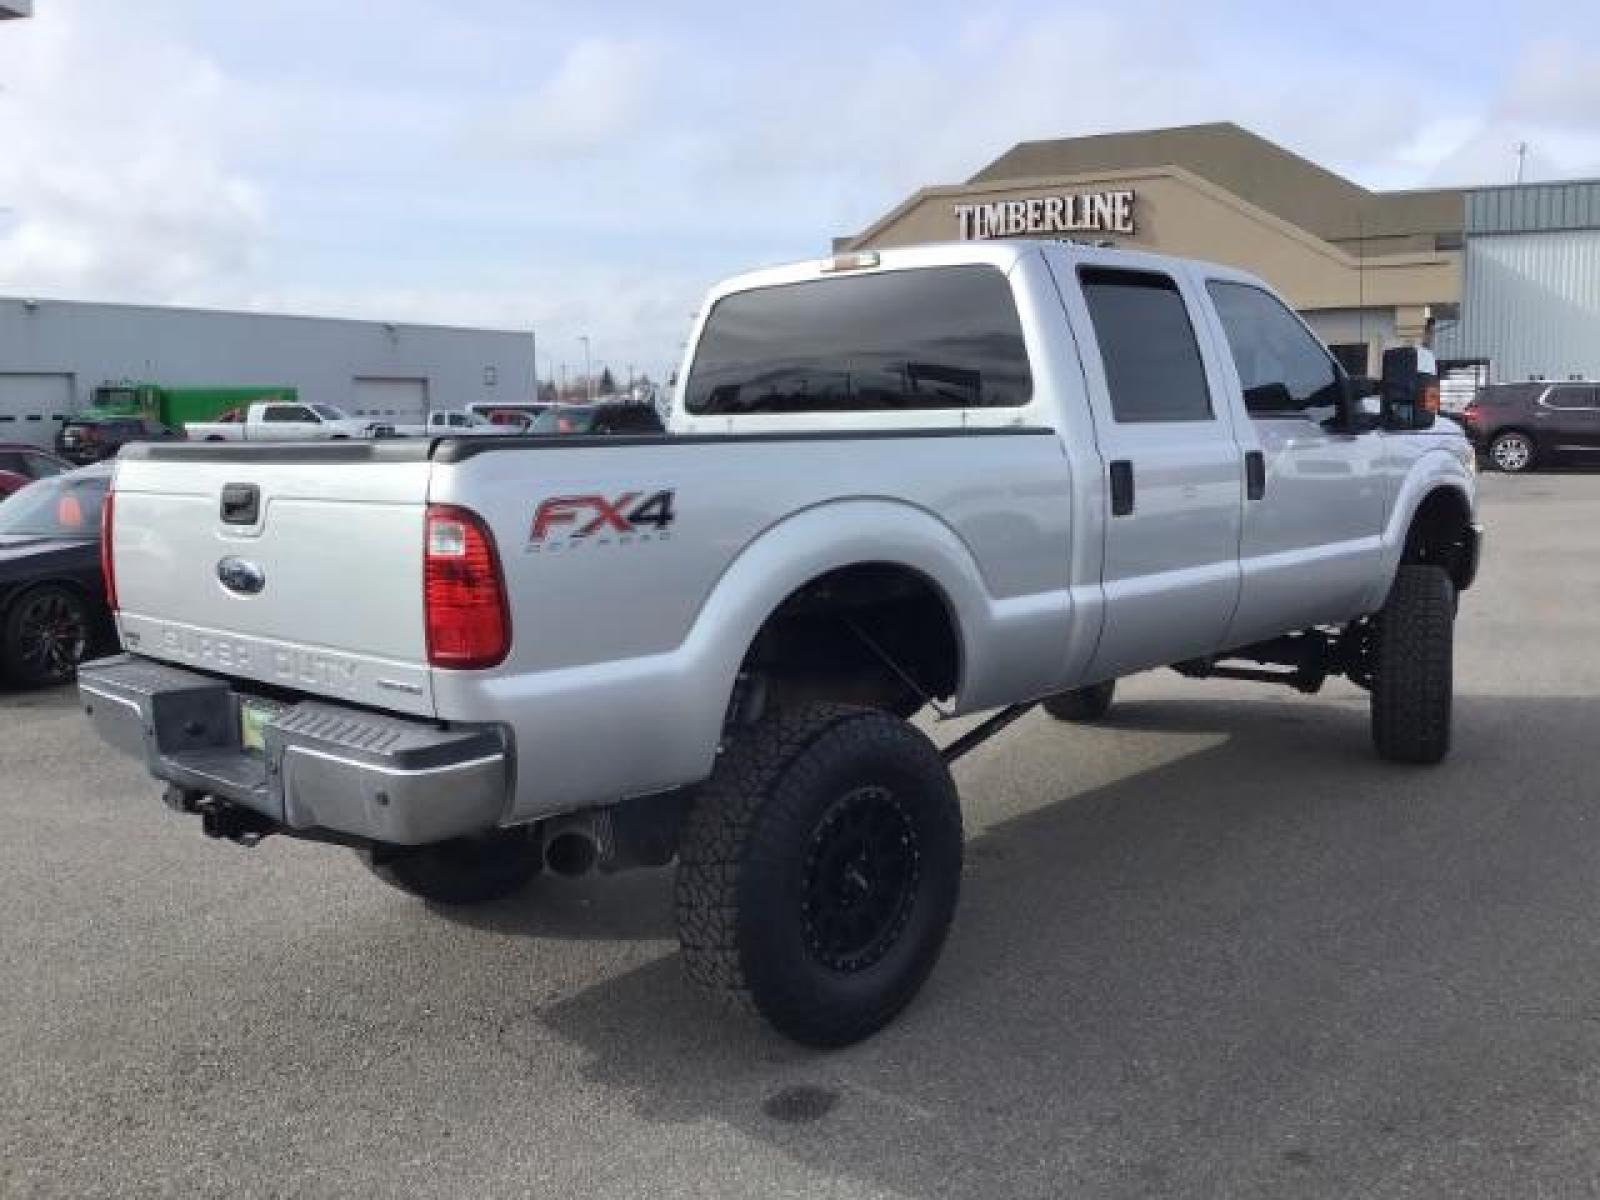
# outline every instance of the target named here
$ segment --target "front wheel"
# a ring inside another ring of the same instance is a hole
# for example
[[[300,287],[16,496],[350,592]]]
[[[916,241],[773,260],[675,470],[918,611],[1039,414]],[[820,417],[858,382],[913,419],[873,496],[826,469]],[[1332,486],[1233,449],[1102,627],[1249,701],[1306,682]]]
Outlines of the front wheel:
[[[475,837],[465,837],[419,847],[384,847],[360,851],[369,870],[386,883],[423,900],[444,905],[465,906],[488,903],[513,894],[532,880],[542,869],[541,844],[536,830],[526,826]]]
[[[690,978],[732,1006],[754,1012],[795,1042],[820,1047],[849,1045],[882,1028],[910,1002],[936,963],[956,906],[962,861],[961,817],[954,784],[936,748],[917,730],[887,712],[841,705],[810,705],[768,717],[735,740],[693,803],[680,844],[675,906],[684,963]]]
[[[1383,609],[1376,617],[1372,651],[1371,715],[1373,741],[1380,756],[1391,761],[1426,765],[1440,762],[1449,750],[1453,691],[1453,634],[1456,590],[1447,572],[1438,566],[1412,565],[1400,567]]]
[[[71,588],[55,584],[45,584],[29,590],[14,601],[5,616],[0,651],[6,673],[14,681],[25,686],[43,686],[69,681],[88,651],[92,633],[89,611],[84,596]]]
[[[1492,440],[1489,448],[1488,457],[1498,470],[1505,473],[1521,473],[1531,469],[1535,459],[1535,448],[1532,440],[1528,435],[1514,431],[1501,434]]]

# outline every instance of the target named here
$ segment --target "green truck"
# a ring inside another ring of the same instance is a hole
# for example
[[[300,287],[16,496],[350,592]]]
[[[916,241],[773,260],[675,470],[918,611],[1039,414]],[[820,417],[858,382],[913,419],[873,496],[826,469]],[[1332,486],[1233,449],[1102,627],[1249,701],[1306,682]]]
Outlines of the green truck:
[[[188,423],[214,421],[227,410],[262,402],[297,402],[297,388],[283,385],[239,386],[194,386],[174,387],[144,382],[103,383],[94,389],[91,409],[79,415],[84,418],[139,416],[180,431]]]

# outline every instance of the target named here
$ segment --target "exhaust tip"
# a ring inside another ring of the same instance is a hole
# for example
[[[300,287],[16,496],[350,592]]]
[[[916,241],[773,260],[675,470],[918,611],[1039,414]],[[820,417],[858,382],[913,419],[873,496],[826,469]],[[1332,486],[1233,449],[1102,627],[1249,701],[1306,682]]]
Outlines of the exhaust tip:
[[[591,838],[576,832],[564,832],[556,836],[547,843],[545,850],[546,864],[556,874],[569,877],[585,875],[593,869],[598,858],[598,848]]]

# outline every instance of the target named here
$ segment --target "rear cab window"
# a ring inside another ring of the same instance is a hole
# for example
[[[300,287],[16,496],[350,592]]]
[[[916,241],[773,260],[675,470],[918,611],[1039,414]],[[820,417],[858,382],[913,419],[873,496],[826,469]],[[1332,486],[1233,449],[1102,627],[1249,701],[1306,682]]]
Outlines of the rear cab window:
[[[705,321],[683,393],[685,411],[693,416],[847,413],[880,414],[1023,407],[1032,398],[1033,384],[1022,328],[1009,282],[998,268],[984,263],[854,273],[733,292],[718,300]]]

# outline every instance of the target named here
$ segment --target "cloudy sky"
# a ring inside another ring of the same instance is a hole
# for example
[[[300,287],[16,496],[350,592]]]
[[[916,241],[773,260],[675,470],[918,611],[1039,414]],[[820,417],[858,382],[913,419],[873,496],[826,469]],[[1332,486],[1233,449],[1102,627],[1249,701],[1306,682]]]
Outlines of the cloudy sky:
[[[541,365],[581,362],[580,334],[619,372],[630,363],[659,374],[673,358],[704,286],[734,269],[826,252],[831,236],[859,229],[920,184],[962,180],[1020,139],[1231,119],[1375,188],[1510,180],[1516,142],[1529,142],[1528,178],[1600,176],[1600,6],[1589,0],[1315,5],[1249,0],[1234,3],[910,2],[552,4],[536,0],[304,0],[36,0],[34,20],[0,24],[0,293],[177,303],[538,328]]]

